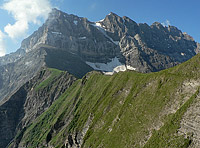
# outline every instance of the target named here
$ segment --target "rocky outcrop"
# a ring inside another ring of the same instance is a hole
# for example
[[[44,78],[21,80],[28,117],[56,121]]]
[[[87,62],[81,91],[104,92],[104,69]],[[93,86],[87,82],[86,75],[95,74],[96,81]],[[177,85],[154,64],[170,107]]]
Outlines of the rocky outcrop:
[[[26,83],[10,97],[9,97],[8,101],[7,101],[0,106],[0,128],[1,126],[0,133],[0,147],[6,147],[11,140],[13,139],[16,134],[17,133],[27,126],[47,109],[51,106],[51,105],[67,88],[71,86],[76,79],[76,78],[66,72],[60,72],[55,76],[51,76],[55,74],[55,72],[46,68],[43,68],[35,77]],[[43,83],[47,83],[48,79],[52,79],[45,86],[39,87]]]
[[[196,53],[200,53],[200,43],[197,43],[197,46]]]
[[[189,107],[187,111],[184,115],[181,121],[181,126],[179,130],[179,134],[182,135],[184,135],[186,137],[191,137],[192,143],[189,148],[196,148],[200,147],[200,128],[199,130],[200,124],[200,114],[199,116],[200,108],[200,104],[199,106],[200,100],[200,94],[199,92],[196,98],[196,101]],[[190,87],[200,86],[200,81],[195,81],[191,83],[190,82]]]

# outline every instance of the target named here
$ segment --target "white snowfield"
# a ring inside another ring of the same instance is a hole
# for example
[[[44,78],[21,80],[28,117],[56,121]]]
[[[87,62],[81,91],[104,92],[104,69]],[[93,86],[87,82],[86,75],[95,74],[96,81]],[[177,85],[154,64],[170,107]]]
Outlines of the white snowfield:
[[[87,64],[95,70],[97,70],[101,71],[106,75],[114,75],[112,74],[117,73],[121,71],[132,70],[136,70],[136,68],[134,68],[129,65],[125,65],[121,63],[117,57],[114,58],[110,61],[112,62],[106,63],[98,63],[86,62],[86,64]]]

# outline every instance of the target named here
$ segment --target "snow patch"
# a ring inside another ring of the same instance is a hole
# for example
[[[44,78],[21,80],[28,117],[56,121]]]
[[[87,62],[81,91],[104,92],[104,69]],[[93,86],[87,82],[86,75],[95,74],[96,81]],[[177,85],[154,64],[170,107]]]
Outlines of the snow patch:
[[[115,73],[113,72],[102,72],[106,75],[113,75]]]
[[[73,21],[76,26],[78,23],[78,22],[79,21],[75,20]]]
[[[79,37],[79,39],[83,40],[87,38],[85,37]]]
[[[52,31],[51,33],[59,35],[63,35],[62,34],[61,32],[54,32]]]
[[[103,28],[102,27],[101,23],[97,22],[96,21],[95,26],[99,27]]]
[[[115,67],[113,71],[118,73],[118,72],[122,71],[126,71],[127,69],[125,65],[121,65],[116,67]]]
[[[121,63],[117,57],[113,58],[111,62],[105,63],[97,63],[87,62],[86,60],[86,64],[87,64],[93,68],[95,70],[104,71],[102,72],[106,75],[114,75],[112,74],[117,73],[121,71],[132,70],[136,70],[136,68],[134,68],[129,65],[125,65]]]
[[[129,65],[127,65],[127,69],[130,70],[135,70],[137,69]]]
[[[182,56],[185,56],[185,53],[181,53]]]
[[[113,58],[111,62],[107,63],[98,63],[86,62],[86,64],[87,64],[93,68],[93,69],[102,71],[111,72],[113,71],[115,67],[122,65],[123,65],[116,56],[115,58]]]

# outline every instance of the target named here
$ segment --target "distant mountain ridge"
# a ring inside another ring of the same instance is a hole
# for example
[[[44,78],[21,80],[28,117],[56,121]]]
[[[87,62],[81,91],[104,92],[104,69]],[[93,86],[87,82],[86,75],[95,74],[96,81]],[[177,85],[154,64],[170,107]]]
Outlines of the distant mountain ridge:
[[[157,71],[174,66],[187,60],[194,56],[199,50],[199,44],[191,37],[185,33],[183,33],[175,27],[171,26],[165,27],[160,23],[156,22],[150,26],[146,24],[138,24],[129,18],[127,17],[121,17],[112,12],[106,16],[104,20],[97,22],[91,22],[85,18],[79,17],[75,15],[70,15],[54,8],[45,23],[36,31],[30,36],[22,42],[20,49],[13,53],[0,58],[0,100],[12,93],[23,84],[35,75],[39,71],[41,67],[45,66],[67,71],[77,77],[81,78],[88,72],[94,70],[101,70],[111,74],[115,71],[123,71],[127,69],[135,70],[143,73]]]

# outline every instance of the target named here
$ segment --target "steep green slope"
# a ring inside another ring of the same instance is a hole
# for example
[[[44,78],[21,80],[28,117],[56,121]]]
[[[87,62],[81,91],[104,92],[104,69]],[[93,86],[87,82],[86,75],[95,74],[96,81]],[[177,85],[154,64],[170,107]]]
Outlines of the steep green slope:
[[[48,86],[48,84],[55,80],[55,79],[61,75],[62,75],[62,72],[64,72],[56,69],[50,68],[48,69],[51,73],[51,74],[47,79],[43,81],[38,85],[37,85],[35,89],[38,91],[40,89],[42,89]]]
[[[22,129],[26,127],[39,116],[51,106],[55,100],[59,98],[59,96],[65,92],[65,90],[69,88],[76,80],[76,78],[67,72],[56,70],[58,69],[51,69],[44,66],[31,80],[27,82],[14,93],[9,96],[7,101],[0,106],[0,148],[5,148],[16,135]]]
[[[19,147],[87,147],[105,147],[109,148],[114,147],[122,148],[127,147],[161,147],[188,147],[192,141],[191,133],[179,134],[180,122],[184,114],[193,102],[195,101],[199,94],[200,79],[200,54],[190,60],[180,65],[170,69],[155,73],[143,74],[131,71],[117,73],[112,76],[107,76],[97,72],[92,72],[86,75],[83,79],[76,82],[44,113],[34,122],[24,130],[22,139],[19,143]],[[192,85],[194,81],[196,85]]]

